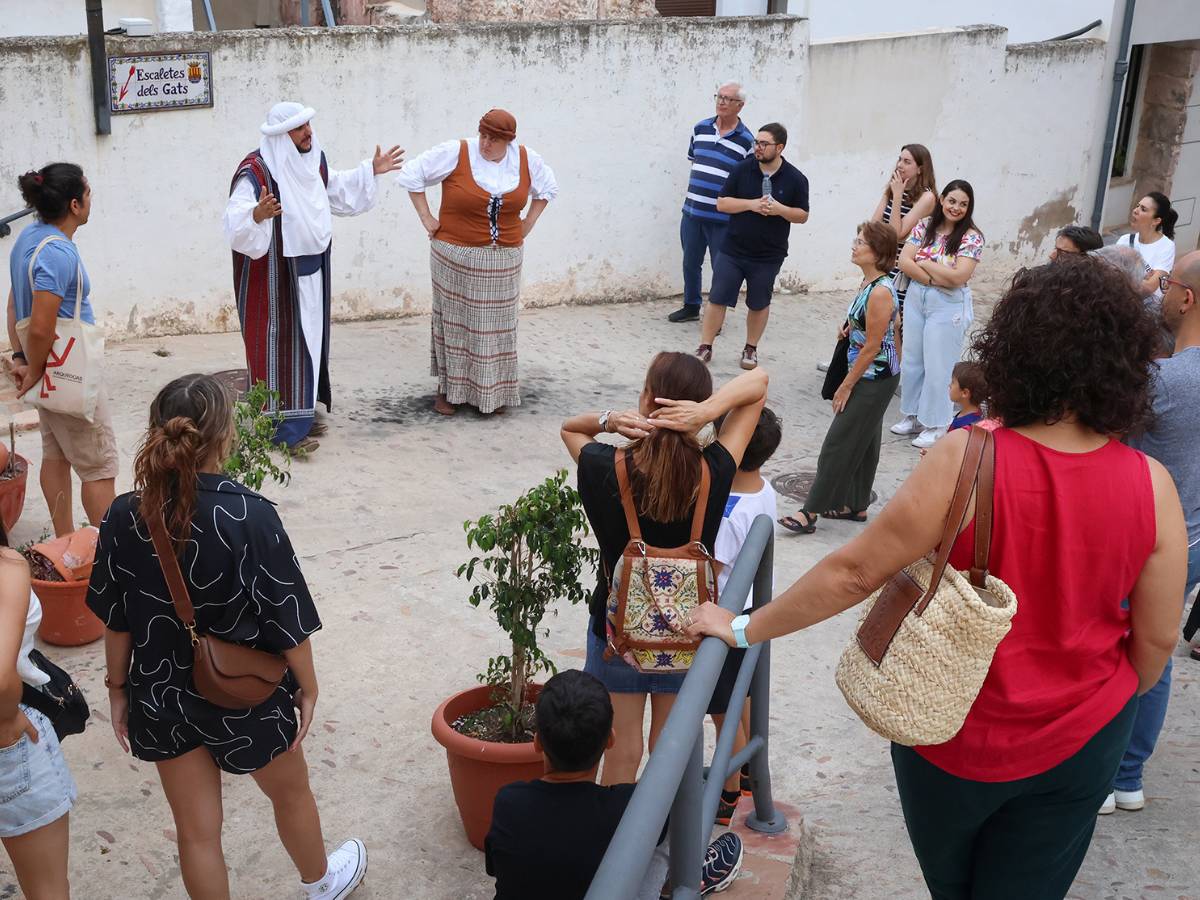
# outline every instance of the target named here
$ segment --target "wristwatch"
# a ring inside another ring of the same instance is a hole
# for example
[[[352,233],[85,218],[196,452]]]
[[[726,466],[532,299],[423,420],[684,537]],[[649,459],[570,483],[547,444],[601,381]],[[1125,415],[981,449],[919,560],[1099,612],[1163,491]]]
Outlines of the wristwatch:
[[[23,362],[27,362],[26,355],[21,351],[16,351],[12,353],[11,357],[14,361],[19,360]]]
[[[600,414],[598,421],[601,431],[608,433],[608,424],[610,417],[612,414],[612,410],[605,410]]]
[[[730,623],[737,647],[744,649],[750,647],[746,637],[745,630],[749,623],[751,617],[747,614],[743,614],[734,618]]]

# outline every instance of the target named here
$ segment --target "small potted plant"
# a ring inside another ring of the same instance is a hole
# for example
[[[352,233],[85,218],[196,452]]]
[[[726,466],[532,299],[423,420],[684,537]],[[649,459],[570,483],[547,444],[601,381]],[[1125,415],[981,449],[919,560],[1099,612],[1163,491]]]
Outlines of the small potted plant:
[[[38,629],[38,636],[48,643],[58,646],[77,646],[95,641],[103,635],[104,623],[93,614],[85,603],[95,555],[98,532],[95,527],[87,526],[73,533],[37,543],[21,549],[30,567],[32,588],[42,606],[42,621]]]
[[[10,534],[21,515],[26,494],[28,468],[28,461],[15,452],[15,425],[10,422],[10,447],[5,447],[0,443],[0,518],[6,534]]]
[[[259,381],[236,400],[234,408],[235,439],[233,449],[223,468],[224,473],[257,492],[268,478],[285,486],[290,480],[290,461],[292,455],[286,445],[275,441],[275,433],[282,420],[281,413],[266,411],[271,399],[278,400],[278,393],[267,389],[265,382]],[[282,454],[283,466],[278,464],[272,454],[277,451]]]
[[[533,706],[539,686],[532,681],[539,672],[555,672],[554,664],[537,645],[542,621],[551,603],[560,598],[576,604],[588,595],[581,582],[586,570],[594,570],[597,552],[582,545],[588,526],[578,493],[566,483],[567,471],[561,470],[494,513],[464,524],[468,547],[482,552],[458,568],[457,575],[475,583],[468,599],[475,608],[486,604],[511,642],[511,653],[490,659],[486,671],[478,676],[483,685],[458,693],[441,704],[433,716],[432,729],[434,737],[446,750],[453,792],[470,843],[480,850],[490,825],[494,795],[505,784],[539,777],[543,771],[541,756],[533,750]]]

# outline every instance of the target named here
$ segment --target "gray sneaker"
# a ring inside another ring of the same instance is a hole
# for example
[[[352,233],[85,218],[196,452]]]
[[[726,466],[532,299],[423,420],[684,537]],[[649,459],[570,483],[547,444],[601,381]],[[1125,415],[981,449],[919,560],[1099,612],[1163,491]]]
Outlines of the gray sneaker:
[[[740,362],[740,367],[745,370],[754,370],[758,365],[757,349],[749,345],[745,345]]]

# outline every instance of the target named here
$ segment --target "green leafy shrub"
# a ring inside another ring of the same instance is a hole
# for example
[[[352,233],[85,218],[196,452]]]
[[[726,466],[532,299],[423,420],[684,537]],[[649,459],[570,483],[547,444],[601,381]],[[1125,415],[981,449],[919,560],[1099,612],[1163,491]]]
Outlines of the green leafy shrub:
[[[275,440],[275,435],[282,418],[281,413],[268,411],[269,406],[278,406],[279,393],[268,390],[265,382],[259,381],[236,401],[234,408],[235,432],[234,448],[224,465],[224,473],[255,490],[259,490],[268,478],[285,486],[290,480],[290,463],[292,455],[286,445]],[[282,458],[282,466],[276,462],[276,453]]]
[[[560,597],[575,605],[588,596],[581,582],[586,570],[594,572],[598,552],[581,544],[589,529],[578,492],[566,482],[567,470],[561,470],[494,513],[464,523],[468,547],[482,552],[458,568],[457,575],[475,583],[468,601],[476,608],[485,603],[511,641],[511,654],[492,658],[478,680],[491,685],[500,719],[501,740],[516,741],[528,726],[530,705],[526,701],[527,685],[540,672],[554,673],[557,669],[537,644],[541,622],[550,605]]]

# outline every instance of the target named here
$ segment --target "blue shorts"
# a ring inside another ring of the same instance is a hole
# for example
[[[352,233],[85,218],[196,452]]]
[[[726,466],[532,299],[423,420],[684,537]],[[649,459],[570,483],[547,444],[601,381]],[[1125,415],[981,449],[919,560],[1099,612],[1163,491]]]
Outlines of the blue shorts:
[[[587,651],[584,671],[600,680],[610,693],[675,694],[681,689],[686,674],[643,673],[631,666],[618,656],[614,656],[607,660],[603,658],[606,642],[596,634],[589,620]]]
[[[29,833],[54,822],[69,812],[77,796],[77,789],[66,763],[54,729],[48,718],[34,709],[21,705],[21,709],[38,731],[39,739],[36,744],[25,734],[13,745],[0,749],[0,838],[12,838]]]
[[[713,274],[709,297],[710,303],[732,308],[736,306],[739,293],[744,282],[747,292],[746,302],[749,309],[757,311],[769,307],[772,298],[774,283],[784,260],[757,260],[722,252],[713,263]]]

